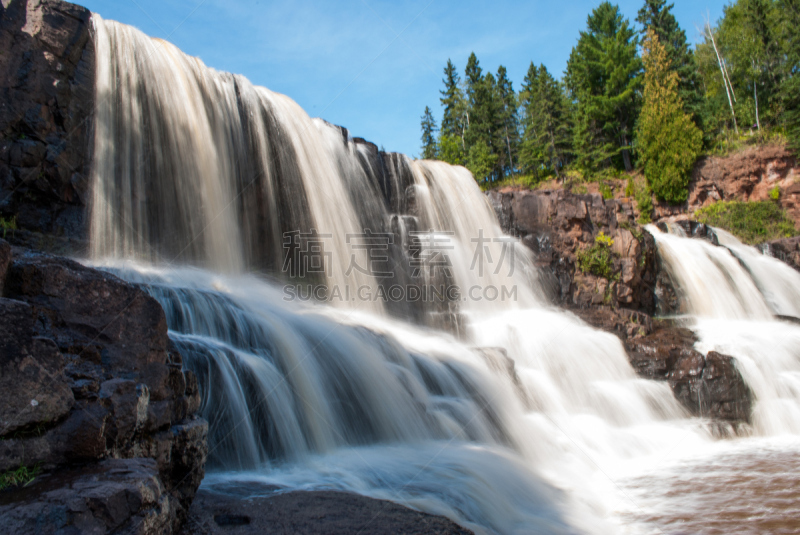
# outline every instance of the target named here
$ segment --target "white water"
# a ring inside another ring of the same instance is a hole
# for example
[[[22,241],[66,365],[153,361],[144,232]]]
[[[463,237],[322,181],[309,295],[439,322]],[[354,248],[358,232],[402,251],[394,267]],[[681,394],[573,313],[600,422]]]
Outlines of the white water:
[[[431,513],[443,514],[479,532],[520,533],[615,532],[619,517],[637,508],[622,482],[627,478],[715,447],[703,421],[688,418],[666,385],[637,378],[617,337],[591,329],[570,315],[547,306],[528,252],[503,235],[485,198],[466,169],[374,152],[321,120],[312,120],[288,98],[254,86],[241,77],[213,71],[164,42],[151,40],[134,29],[95,17],[98,73],[91,240],[95,262],[148,289],[165,308],[171,337],[202,384],[203,414],[210,422],[209,487],[255,481],[287,489],[334,488],[390,499]],[[759,398],[756,428],[763,433],[794,432],[794,338],[765,358],[762,343],[767,329],[748,334],[729,319],[776,325],[758,287],[726,250],[683,238],[658,236],[694,314],[712,319],[697,324],[703,343],[715,348],[733,340],[746,375]],[[422,302],[421,312],[455,317],[455,335],[436,330],[409,305],[370,300],[324,306],[285,301],[281,284],[243,273],[255,269],[281,278],[283,232],[315,230],[330,235],[324,280],[328,285],[367,287],[372,295],[387,279],[348,270],[351,250],[346,236],[368,228],[395,236],[393,283],[412,281],[409,246],[414,229],[439,242],[421,251],[447,253],[450,274],[423,272],[425,282],[448,281],[462,289],[516,288],[516,298],[504,301],[470,294],[441,306]],[[484,238],[486,249],[476,260],[474,240]],[[738,339],[713,326],[712,320],[733,328]]]
[[[690,313],[694,316],[692,328],[700,338],[696,348],[702,352],[713,350],[736,357],[737,367],[754,394],[753,425],[758,433],[768,435],[800,433],[800,325],[778,320],[772,314],[796,315],[798,303],[796,295],[800,284],[800,275],[780,261],[760,254],[754,248],[746,246],[724,231],[715,229],[720,246],[715,246],[706,241],[661,233],[656,227],[647,227],[656,239],[660,256],[684,293]]]

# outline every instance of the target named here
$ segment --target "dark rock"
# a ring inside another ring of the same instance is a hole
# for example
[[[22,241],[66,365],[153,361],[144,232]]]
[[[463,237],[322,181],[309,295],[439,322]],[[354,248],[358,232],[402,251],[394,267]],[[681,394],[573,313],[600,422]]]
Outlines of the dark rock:
[[[0,522],[5,532],[18,534],[63,533],[85,534],[99,533],[153,534],[170,532],[175,522],[171,498],[161,484],[156,463],[151,459],[110,459],[87,466],[38,477],[31,485],[12,493],[7,492],[0,494]]]
[[[122,459],[148,457],[155,461],[158,489],[166,498],[161,501],[170,529],[147,532],[171,532],[184,517],[203,476],[207,450],[208,423],[193,416],[201,404],[196,376],[181,369],[182,357],[168,340],[165,315],[159,304],[144,291],[110,274],[86,267],[71,260],[16,249],[6,274],[5,297],[0,299],[0,386],[6,394],[0,401],[0,471],[36,464],[56,476],[76,463],[91,464],[110,457]],[[114,524],[138,513],[98,499],[97,508],[111,508],[103,519]]]
[[[750,423],[753,396],[735,365],[735,358],[712,351],[705,356],[694,349],[695,335],[687,329],[659,322],[649,336],[626,340],[626,345],[631,363],[639,375],[649,379],[668,380],[675,396],[692,415],[706,417],[719,421],[738,423]]]
[[[8,268],[12,259],[12,253],[10,245],[4,240],[0,238],[0,297],[4,296],[3,295],[4,284]]]
[[[73,393],[64,374],[65,361],[54,342],[46,338],[39,338],[34,335],[34,315],[30,306],[22,302],[0,297],[0,392],[0,436],[37,424],[47,425],[59,420],[69,412],[74,402]]]
[[[0,195],[0,217],[15,218],[20,230],[54,236],[68,234],[79,241],[85,239],[85,186],[88,173],[94,102],[94,49],[90,33],[90,11],[82,7],[57,0],[8,0],[3,2],[3,15],[0,21],[0,99]],[[12,232],[5,236],[15,244],[26,232]]]
[[[182,533],[186,535],[200,533],[211,535],[229,533],[244,534],[320,534],[341,535],[355,533],[370,534],[401,533],[419,535],[468,535],[472,532],[445,518],[419,512],[391,502],[344,492],[326,491],[292,492],[265,497],[241,498],[200,490],[190,510],[189,519]]]
[[[760,246],[761,251],[765,254],[783,261],[800,272],[800,235],[792,238],[786,238],[765,243]]]
[[[752,404],[752,394],[735,366],[735,358],[712,351],[705,358],[700,354],[686,355],[679,359],[670,375],[670,383],[677,398],[694,415],[709,417],[716,420],[750,423]]]

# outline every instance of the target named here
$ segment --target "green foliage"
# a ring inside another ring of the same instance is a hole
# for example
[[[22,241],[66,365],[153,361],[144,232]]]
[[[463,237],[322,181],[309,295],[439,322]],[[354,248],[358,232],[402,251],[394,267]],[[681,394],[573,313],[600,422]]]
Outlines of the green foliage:
[[[782,67],[782,79],[779,85],[777,97],[781,104],[782,112],[781,120],[790,144],[796,151],[800,151],[800,29],[800,0],[779,0],[778,5],[778,10],[782,15],[783,24],[777,32],[781,39],[785,62]]]
[[[746,243],[755,244],[770,240],[793,236],[797,234],[793,222],[785,213],[778,204],[771,201],[745,202],[738,201],[723,201],[712,204],[697,211],[694,215],[698,221],[727,230]]]
[[[4,490],[10,487],[25,486],[31,483],[38,475],[41,471],[40,465],[36,465],[31,468],[25,466],[21,466],[14,470],[9,470],[0,474],[0,490]]]
[[[620,12],[619,8],[606,1],[593,10],[587,20],[587,30],[581,32],[577,45],[573,48],[567,65],[566,82],[573,99],[576,103],[574,132],[573,137],[578,166],[591,172],[611,166],[632,170],[630,145],[639,103],[637,98],[640,82],[641,62],[638,58],[636,33]]]
[[[624,192],[626,197],[633,197],[635,194],[635,186],[634,181],[632,176],[629,176],[626,183],[625,192]]]
[[[465,157],[461,138],[454,135],[440,135],[438,142],[438,147],[437,152],[439,160],[455,165],[465,165]]]
[[[666,5],[666,0],[645,0],[644,6],[639,10],[636,20],[642,25],[645,33],[650,30],[656,34],[659,41],[666,49],[670,69],[678,74],[678,96],[683,105],[684,110],[692,119],[695,124],[702,130],[704,121],[707,111],[702,79],[698,70],[694,55],[687,41],[685,31],[681,29],[672,12],[673,4]]]
[[[461,80],[455,66],[449,58],[447,64],[444,70],[445,78],[442,80],[446,88],[440,91],[441,95],[440,102],[444,108],[444,112],[441,124],[441,135],[462,138],[466,125],[466,103],[462,88],[460,86]]]
[[[645,71],[644,101],[637,127],[637,135],[640,157],[644,166],[644,174],[648,184],[658,198],[673,203],[681,203],[687,199],[690,173],[702,147],[702,134],[683,109],[678,93],[678,75],[671,68],[667,52],[654,31],[648,30],[643,43]]]
[[[427,105],[421,118],[422,140],[422,159],[435,159],[437,156],[437,146],[435,134],[437,129],[436,122],[429,107]]]
[[[614,197],[613,189],[605,183],[601,182],[599,186],[599,190],[603,198],[607,200]]]
[[[776,186],[769,191],[769,198],[776,201],[780,199],[781,192],[779,186]]]
[[[639,224],[644,225],[650,223],[652,220],[653,205],[652,198],[652,192],[647,185],[637,187],[635,193],[635,198],[637,205],[637,207],[640,213],[638,220]]]
[[[466,166],[477,180],[480,181],[489,177],[494,167],[497,160],[497,155],[492,153],[487,144],[482,140],[478,140],[470,149],[467,157]]]
[[[571,126],[568,103],[563,88],[547,70],[544,64],[537,68],[531,61],[520,95],[520,103],[524,112],[523,120],[524,136],[519,152],[519,163],[523,171],[539,176],[559,176],[567,160],[571,147]]]
[[[16,215],[9,219],[4,218],[0,217],[0,227],[3,231],[3,238],[5,238],[8,230],[15,231],[18,229],[17,224],[17,219]]]
[[[601,231],[599,235],[595,238],[595,243],[590,247],[579,250],[576,253],[577,260],[579,268],[585,273],[589,273],[609,279],[613,279],[613,252],[610,250],[614,243],[612,239]]]

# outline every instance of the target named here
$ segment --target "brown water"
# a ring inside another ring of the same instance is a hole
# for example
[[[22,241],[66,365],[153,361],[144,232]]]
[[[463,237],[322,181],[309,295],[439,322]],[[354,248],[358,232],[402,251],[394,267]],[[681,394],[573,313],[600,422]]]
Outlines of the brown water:
[[[635,506],[635,510],[623,516],[622,524],[635,525],[637,533],[718,535],[727,534],[800,534],[800,442],[795,438],[778,442],[750,441],[732,446],[732,450],[681,463],[647,475],[629,479],[623,485]]]

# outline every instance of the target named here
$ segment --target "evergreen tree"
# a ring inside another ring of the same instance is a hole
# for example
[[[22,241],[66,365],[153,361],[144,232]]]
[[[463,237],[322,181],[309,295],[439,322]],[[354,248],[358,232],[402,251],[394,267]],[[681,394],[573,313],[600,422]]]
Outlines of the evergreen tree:
[[[433,116],[432,112],[427,105],[421,118],[422,140],[422,159],[435,159],[437,155],[437,147],[435,133],[437,129],[436,122]]]
[[[604,1],[587,17],[587,31],[581,32],[577,45],[573,48],[568,62],[566,77],[571,96],[576,102],[575,115],[574,146],[579,166],[591,172],[601,168],[623,165],[626,170],[632,170],[630,145],[638,107],[637,93],[640,83],[641,62],[637,54],[638,40],[628,21],[623,18],[618,7]]]
[[[445,89],[440,91],[441,95],[440,101],[444,109],[440,132],[442,136],[455,136],[463,139],[465,124],[465,120],[466,104],[463,92],[460,86],[460,77],[456,68],[449,58],[447,64],[444,70],[445,77],[443,81]]]
[[[501,65],[498,69],[496,87],[496,106],[497,110],[496,122],[497,130],[494,137],[495,141],[495,151],[498,155],[498,171],[502,174],[512,174],[516,168],[519,139],[519,121],[517,101],[517,97],[514,91],[512,82],[508,79],[506,68]]]
[[[800,151],[800,0],[780,0],[778,9],[784,18],[784,24],[782,30],[782,46],[786,59],[780,90],[780,95],[783,112],[782,119],[789,142],[795,150]]]
[[[637,127],[637,135],[640,156],[648,185],[658,198],[673,203],[684,202],[688,196],[688,185],[692,168],[702,146],[702,134],[685,111],[678,93],[679,85],[677,72],[673,70],[666,47],[660,43],[656,32],[652,29],[647,31],[643,44],[643,60],[645,65],[643,104]]]
[[[525,128],[524,139],[520,153],[521,165],[526,172],[532,172],[538,179],[540,170],[559,176],[570,148],[571,138],[568,104],[561,86],[542,64],[538,69],[531,63],[523,86],[522,97],[525,110]]]
[[[640,9],[636,20],[642,25],[645,32],[650,29],[655,32],[661,44],[666,48],[671,69],[675,71],[679,77],[678,88],[678,94],[684,106],[684,110],[689,113],[696,125],[702,130],[707,119],[707,111],[705,107],[705,98],[702,83],[693,52],[689,47],[685,33],[680,27],[672,12],[673,4],[666,4],[666,0],[645,0],[644,6]]]

